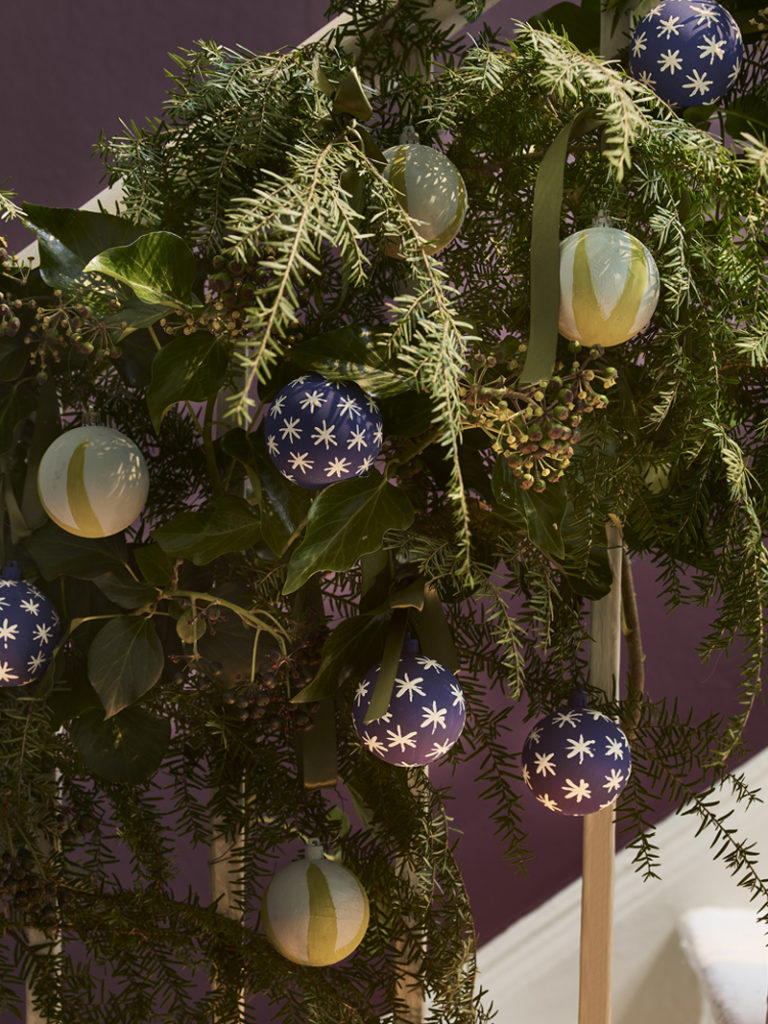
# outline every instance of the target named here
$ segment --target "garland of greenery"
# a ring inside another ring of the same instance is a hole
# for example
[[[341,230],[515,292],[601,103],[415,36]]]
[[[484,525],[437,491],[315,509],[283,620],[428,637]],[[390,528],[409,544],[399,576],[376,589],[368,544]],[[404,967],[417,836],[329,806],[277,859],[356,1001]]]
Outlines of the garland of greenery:
[[[701,656],[743,642],[740,715],[695,717],[637,692],[622,713],[632,733],[634,770],[618,812],[642,872],[654,875],[653,806],[662,795],[694,813],[727,863],[768,915],[768,893],[755,868],[755,850],[720,821],[713,791],[726,778],[746,801],[754,796],[728,766],[760,688],[765,661],[768,306],[765,297],[767,150],[751,135],[736,150],[671,111],[620,69],[541,28],[523,25],[510,45],[481,34],[468,49],[451,39],[418,0],[347,0],[331,6],[351,18],[322,44],[265,56],[206,44],[174,56],[173,89],[161,118],[100,145],[111,179],[124,185],[120,216],[22,205],[2,195],[4,215],[23,217],[40,237],[41,266],[30,271],[5,252],[0,275],[0,440],[4,518],[1,547],[53,598],[67,627],[50,670],[32,689],[0,691],[0,756],[3,955],[0,1008],[16,1006],[12,978],[29,978],[40,1011],[49,1021],[257,1020],[239,993],[267,993],[282,1021],[361,1024],[395,1019],[402,948],[418,948],[430,1022],[490,1020],[475,984],[474,927],[441,794],[421,772],[380,764],[363,751],[350,726],[353,689],[402,608],[416,629],[425,600],[439,598],[458,656],[469,710],[466,730],[448,759],[473,762],[509,858],[522,865],[529,855],[520,821],[521,777],[504,732],[508,711],[491,710],[485,693],[496,688],[533,715],[552,710],[585,675],[586,604],[611,588],[603,528],[611,516],[630,550],[653,557],[669,604],[706,603],[716,611]],[[587,226],[599,211],[643,239],[659,264],[664,292],[650,328],[609,355],[560,342],[552,380],[520,384],[528,334],[532,199],[540,160],[563,127],[586,108],[598,111],[600,126],[571,141],[562,194],[562,234]],[[259,426],[263,406],[288,381],[306,369],[357,382],[378,400],[386,423],[382,470],[314,494],[284,481],[267,458]],[[255,911],[278,854],[311,835],[355,871],[371,897],[372,923],[353,961],[323,970],[295,967],[257,931]],[[41,452],[62,429],[92,414],[129,435],[147,455],[152,485],[144,515],[125,535],[90,541],[66,534],[46,519],[34,483]],[[428,144],[446,150],[466,181],[470,207],[460,238],[437,256],[428,255],[382,172],[381,153],[411,124]],[[207,846],[214,819],[228,836],[240,835],[243,923],[222,914],[205,896],[175,887],[177,843]],[[322,789],[303,786],[301,739],[327,701],[335,703],[339,784],[355,803],[351,819]],[[753,70],[763,42],[754,30],[742,93],[762,87]],[[449,655],[444,622],[431,634]]]

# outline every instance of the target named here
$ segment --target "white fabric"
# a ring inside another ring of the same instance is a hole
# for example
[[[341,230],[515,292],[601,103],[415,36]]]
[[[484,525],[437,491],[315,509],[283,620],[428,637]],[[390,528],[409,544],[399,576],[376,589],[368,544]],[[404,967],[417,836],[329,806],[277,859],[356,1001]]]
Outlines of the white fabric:
[[[703,996],[712,1020],[718,1024],[766,1024],[766,994],[768,990],[768,933],[751,910],[727,907],[699,907],[688,911],[681,917],[678,927],[682,947],[700,982]]]

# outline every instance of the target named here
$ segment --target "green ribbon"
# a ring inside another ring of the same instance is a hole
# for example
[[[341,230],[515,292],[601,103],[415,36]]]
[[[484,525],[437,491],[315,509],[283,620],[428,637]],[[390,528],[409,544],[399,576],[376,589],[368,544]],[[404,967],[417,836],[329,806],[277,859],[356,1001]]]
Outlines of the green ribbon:
[[[559,237],[564,175],[570,141],[601,125],[602,121],[593,108],[584,108],[559,133],[546,152],[541,162],[535,184],[532,220],[530,267],[530,327],[527,354],[519,381],[523,384],[549,380],[554,372],[558,334],[559,307],[560,241]]]
[[[320,701],[317,711],[313,714],[313,727],[301,733],[300,740],[304,788],[311,789],[336,786],[338,777],[335,708],[335,702],[333,696]]]
[[[394,609],[388,629],[381,664],[374,687],[370,704],[364,719],[365,724],[375,720],[387,713],[391,699],[398,665],[400,660],[407,627],[409,610],[406,606]]]
[[[428,657],[433,658],[439,662],[450,672],[455,672],[460,666],[460,660],[453,640],[452,633],[436,589],[427,583],[424,588],[424,603],[422,608],[412,613],[412,619],[422,652]]]

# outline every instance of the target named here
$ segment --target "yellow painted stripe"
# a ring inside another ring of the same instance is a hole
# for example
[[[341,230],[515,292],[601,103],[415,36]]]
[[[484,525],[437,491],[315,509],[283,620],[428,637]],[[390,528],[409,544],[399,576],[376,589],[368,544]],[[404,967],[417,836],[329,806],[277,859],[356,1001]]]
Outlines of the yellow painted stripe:
[[[394,191],[398,201],[404,210],[408,211],[408,200],[406,178],[406,146],[400,146],[391,161],[389,173],[389,181]]]
[[[309,892],[309,902],[310,908],[308,942],[308,958],[310,963],[319,966],[335,962],[340,958],[337,954],[337,934],[336,913],[330,888],[323,869],[318,864],[311,862],[307,866],[306,880]]]
[[[609,347],[627,340],[633,333],[632,329],[647,288],[648,280],[645,247],[633,236],[630,243],[631,255],[622,292],[614,308],[607,316],[601,308],[594,288],[588,251],[588,237],[585,233],[577,243],[573,259],[572,304],[574,320],[580,339],[587,345],[598,344]]]
[[[75,448],[68,463],[66,488],[69,507],[71,514],[80,534],[87,537],[95,537],[104,536],[104,530],[92,507],[86,490],[84,478],[85,458],[86,452],[89,442],[85,440]]]

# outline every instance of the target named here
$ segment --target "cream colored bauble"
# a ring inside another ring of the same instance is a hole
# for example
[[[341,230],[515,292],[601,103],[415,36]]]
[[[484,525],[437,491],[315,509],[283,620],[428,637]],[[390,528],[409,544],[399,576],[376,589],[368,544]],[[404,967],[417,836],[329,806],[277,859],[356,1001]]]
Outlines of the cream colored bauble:
[[[622,343],[641,331],[651,319],[659,299],[659,273],[654,259],[642,242],[624,230],[603,226],[594,226],[575,233],[562,241],[560,247],[560,297],[559,330],[563,336],[587,346],[599,345],[609,347]]]
[[[261,910],[261,919],[269,942],[288,960],[304,966],[324,966],[338,962],[352,953],[363,939],[369,922],[369,905],[366,892],[354,874],[339,863],[324,858],[321,846],[311,842],[306,848],[305,857],[289,865],[274,876],[264,894]]]
[[[447,245],[458,233],[466,212],[466,189],[462,178],[455,166],[445,155],[432,147],[411,143],[388,148],[383,154],[387,161],[384,173],[394,190],[400,204],[414,222],[425,251],[435,253]]]
[[[149,478],[144,457],[134,442],[117,430],[99,425],[88,425],[71,429],[59,436],[45,451],[38,470],[38,492],[45,511],[56,524],[68,532],[83,537],[105,537],[125,530],[142,511],[148,494]]]

